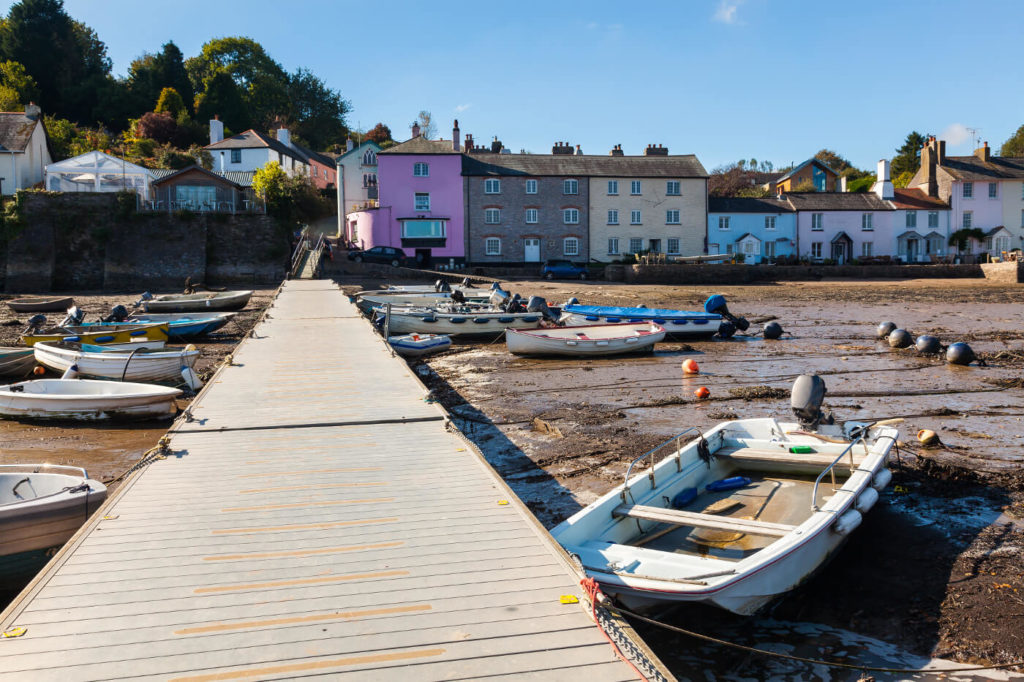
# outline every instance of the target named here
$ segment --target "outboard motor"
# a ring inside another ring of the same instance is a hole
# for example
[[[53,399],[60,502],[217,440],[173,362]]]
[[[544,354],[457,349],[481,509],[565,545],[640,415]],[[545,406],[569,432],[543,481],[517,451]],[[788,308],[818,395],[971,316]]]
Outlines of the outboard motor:
[[[66,312],[66,316],[59,326],[77,326],[83,324],[85,317],[85,313],[79,306],[71,306]]]
[[[548,306],[544,298],[540,296],[531,296],[528,301],[526,308],[528,312],[540,313],[547,319],[551,321],[556,321],[557,319],[553,312]]]
[[[45,315],[41,314],[35,314],[27,320],[27,326],[23,333],[28,334],[38,329],[47,323],[47,319]]]
[[[492,282],[491,286],[488,288],[492,291],[501,289],[501,286],[499,282]]]
[[[455,303],[460,304],[464,304],[466,301],[464,294],[459,290],[453,290],[450,296],[450,300]]]
[[[523,312],[524,308],[521,302],[521,296],[517,293],[506,301],[503,310],[509,313],[514,313]]]
[[[475,288],[474,284],[472,282],[469,277],[465,277],[462,281],[461,286],[465,288]]]
[[[791,408],[802,426],[806,428],[815,428],[821,423],[831,424],[833,420],[831,415],[825,416],[821,409],[827,390],[824,380],[819,375],[800,375],[796,380],[791,391]]]
[[[928,354],[936,354],[941,352],[942,347],[939,338],[931,335],[923,335],[916,338],[915,346],[918,352]]]
[[[772,321],[765,325],[763,333],[765,339],[776,340],[780,338],[784,332],[782,327],[778,322]]]
[[[125,306],[121,305],[117,305],[112,308],[110,315],[102,319],[102,322],[107,323],[113,322],[118,323],[124,322],[128,317],[128,312]]]
[[[138,301],[137,301],[132,304],[135,308],[139,307],[142,303],[153,299],[152,293],[145,291],[140,297]]]
[[[492,289],[489,299],[489,303],[494,307],[499,308],[503,308],[505,301],[509,298],[510,294],[495,283],[495,285]]]
[[[575,297],[571,297],[566,301],[565,306],[572,305],[578,305],[579,303],[578,299]]]
[[[746,331],[749,327],[749,323],[745,318],[732,315],[728,310],[725,297],[721,295],[712,295],[705,301],[704,308],[707,313],[718,314],[732,322],[739,331]]]
[[[451,292],[452,290],[450,284],[445,280],[438,280],[435,284],[435,291],[441,293]]]
[[[720,338],[725,339],[731,338],[736,332],[736,327],[730,320],[723,320],[720,325],[717,333]]]
[[[886,339],[897,327],[895,323],[888,321],[880,323],[876,331],[877,338],[882,339]]]

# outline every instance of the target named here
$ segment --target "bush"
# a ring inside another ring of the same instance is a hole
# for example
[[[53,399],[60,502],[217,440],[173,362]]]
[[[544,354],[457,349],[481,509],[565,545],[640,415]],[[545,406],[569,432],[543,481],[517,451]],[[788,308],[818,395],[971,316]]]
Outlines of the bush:
[[[188,131],[182,129],[170,114],[164,113],[147,112],[136,122],[135,131],[137,136],[154,140],[158,143],[165,144],[171,144],[177,147],[181,147],[188,143],[189,139]]]
[[[153,156],[156,146],[156,142],[149,138],[135,138],[131,143],[130,148],[131,154],[135,157],[140,158]]]

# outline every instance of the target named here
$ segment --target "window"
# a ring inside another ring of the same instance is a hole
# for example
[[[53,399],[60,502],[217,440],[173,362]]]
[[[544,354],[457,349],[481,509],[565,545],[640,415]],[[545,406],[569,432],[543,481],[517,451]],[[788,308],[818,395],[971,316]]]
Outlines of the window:
[[[764,242],[764,257],[767,259],[774,259],[776,255],[776,243],[773,239],[768,241]]]
[[[964,182],[963,185],[962,194],[963,198],[973,198],[973,182]]]
[[[757,242],[753,240],[747,240],[742,243],[743,250],[742,251],[745,256],[754,256],[759,254],[759,246]]]
[[[726,243],[726,254],[733,254],[734,246],[732,243],[728,243],[727,245]]]
[[[377,175],[373,173],[363,174],[363,187],[366,188],[376,187],[377,183]]]
[[[241,149],[230,149],[230,163],[241,163]]]
[[[998,183],[988,183],[988,194],[989,198],[997,198],[998,194]]]
[[[666,224],[680,224],[680,210],[666,210]]]
[[[630,224],[637,225],[641,224],[641,210],[631,210],[631,219]]]
[[[928,228],[937,228],[939,225],[939,213],[936,211],[930,211],[928,214]]]
[[[526,180],[525,187],[525,194],[537,194],[538,185],[536,179]]]
[[[538,209],[534,208],[528,208],[525,212],[525,222],[528,224],[533,224],[538,223],[538,219],[539,213]]]
[[[869,231],[873,230],[873,214],[869,213],[863,213],[862,216],[862,230]]]
[[[863,242],[861,252],[862,250],[861,257],[872,257],[873,253],[873,242]]]
[[[643,250],[643,242],[642,238],[631,238],[629,242],[629,247],[630,253],[635,253],[639,252]]]
[[[608,238],[608,255],[619,255],[619,238]]]
[[[485,255],[492,256],[501,254],[501,242],[500,238],[490,237],[485,239]]]
[[[563,255],[568,256],[575,256],[579,255],[579,239],[572,237],[568,237],[563,240]]]
[[[730,216],[720,216],[718,220],[718,226],[719,230],[724,231],[728,231],[730,228]]]
[[[618,181],[614,180],[610,180],[607,184],[607,195],[618,195]]]
[[[963,229],[970,229],[972,226],[973,216],[971,211],[965,211],[963,214]]]
[[[671,255],[676,255],[680,254],[680,242],[679,238],[669,238],[667,241],[667,253]]]
[[[484,189],[485,194],[500,194],[500,179],[486,179]]]
[[[579,224],[579,213],[578,209],[570,208],[563,210],[563,222],[566,224]]]
[[[608,210],[607,215],[607,224],[611,225],[615,225],[619,224],[619,219],[618,210]]]
[[[421,193],[417,192],[415,195],[415,204],[414,211],[430,211],[430,193]]]
[[[764,230],[776,230],[776,216],[765,216],[764,225]]]
[[[402,238],[445,238],[446,234],[445,221],[411,220],[401,221],[402,234]]]
[[[641,195],[641,180],[632,180],[631,183],[631,195]]]
[[[678,181],[667,181],[666,186],[666,195],[675,196],[681,196],[681,183]]]
[[[374,151],[369,149],[364,152],[363,159],[363,165],[377,165],[377,159],[376,155]]]
[[[811,245],[811,257],[818,259],[822,257],[822,242],[813,242]]]
[[[574,195],[578,194],[578,181],[574,179],[568,179],[563,181],[563,194],[568,195]]]
[[[916,228],[916,222],[917,212],[912,210],[907,210],[905,216],[905,226],[908,228]]]
[[[485,209],[485,224],[496,224],[500,223],[500,209],[493,208],[491,209]]]
[[[427,163],[414,163],[413,174],[416,177],[429,177],[429,167]]]
[[[815,213],[810,217],[812,218],[811,225],[811,230],[823,230],[823,213]]]

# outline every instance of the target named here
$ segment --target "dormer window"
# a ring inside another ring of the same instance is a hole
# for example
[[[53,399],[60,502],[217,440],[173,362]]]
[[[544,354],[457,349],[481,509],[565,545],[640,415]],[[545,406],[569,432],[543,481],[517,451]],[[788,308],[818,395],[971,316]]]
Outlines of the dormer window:
[[[364,152],[363,157],[363,165],[377,165],[377,158],[375,152],[371,149],[369,149]]]

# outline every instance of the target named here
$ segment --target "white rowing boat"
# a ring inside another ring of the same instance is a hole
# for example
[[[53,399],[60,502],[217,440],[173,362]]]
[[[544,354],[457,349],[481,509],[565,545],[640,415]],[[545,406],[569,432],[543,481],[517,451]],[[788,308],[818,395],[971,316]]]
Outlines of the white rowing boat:
[[[0,417],[20,419],[79,420],[87,421],[113,419],[133,420],[171,418],[176,414],[175,398],[183,391],[168,387],[137,383],[90,380],[41,379],[0,386]]]
[[[489,310],[469,310],[465,312],[449,312],[420,308],[404,308],[398,310],[392,309],[389,318],[389,333],[407,334],[411,333],[457,335],[497,335],[508,329],[534,329],[541,326],[543,315],[539,313],[511,313]],[[377,314],[383,315],[384,311],[378,307]]]
[[[40,364],[61,374],[76,365],[79,376],[143,382],[182,381],[182,368],[193,368],[199,356],[199,352],[193,345],[177,350],[152,350],[144,349],[122,350],[108,350],[102,347],[79,344],[42,342],[35,344],[35,360]]]
[[[46,464],[0,464],[0,588],[20,587],[20,582],[36,573],[106,499],[106,487],[100,482],[89,479],[85,470],[77,467]]]
[[[412,334],[388,337],[388,342],[396,353],[404,357],[419,357],[444,351],[451,347],[451,339],[448,335],[425,334]]]
[[[151,313],[160,313],[222,311],[233,311],[242,310],[247,304],[254,292],[250,289],[241,291],[209,292],[190,294],[174,294],[155,296],[144,294],[139,302],[144,311]]]
[[[655,344],[663,340],[667,332],[660,325],[652,323],[626,323],[620,324],[549,328],[530,330],[520,330],[510,329],[506,334],[506,346],[511,353],[521,355],[598,356],[631,353],[652,350]]]

